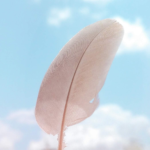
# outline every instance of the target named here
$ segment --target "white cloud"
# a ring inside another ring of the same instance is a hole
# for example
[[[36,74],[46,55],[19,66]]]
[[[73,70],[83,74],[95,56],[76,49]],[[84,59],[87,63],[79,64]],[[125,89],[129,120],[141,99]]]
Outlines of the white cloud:
[[[20,123],[32,125],[37,124],[35,118],[34,114],[34,110],[32,109],[29,110],[25,109],[21,109],[23,110],[19,110],[11,113],[7,118],[9,120],[13,120]]]
[[[120,23],[123,25],[124,29],[124,34],[125,32],[124,36],[120,49],[118,52],[119,53],[126,52],[130,52],[143,51],[147,49],[148,49],[149,44],[149,40],[150,41],[148,36],[146,32],[146,31],[141,23],[140,19],[138,19],[134,22],[132,23],[119,17],[114,18]]]
[[[132,139],[139,141],[144,145],[145,143],[145,147],[149,147],[150,145],[146,145],[144,139],[142,139],[143,135],[148,139],[150,139],[149,132],[150,125],[150,121],[144,116],[137,116],[133,115],[130,111],[126,111],[120,108],[119,106],[115,105],[106,105],[99,108],[98,108],[92,116],[83,122],[77,125],[70,127],[66,130],[66,134],[65,139],[67,144],[67,148],[64,150],[97,150],[101,149],[106,150],[124,150],[123,148],[129,145]],[[52,147],[56,149],[57,147],[57,142],[56,137],[50,136],[49,137],[45,134],[44,136],[44,133],[39,141],[32,141],[30,144],[29,148],[31,149],[39,147],[45,148],[44,146],[46,142],[53,145]]]
[[[84,7],[80,9],[79,12],[84,15],[88,15],[90,13],[90,9],[88,7]]]
[[[102,17],[103,19],[103,17],[105,14],[105,12],[101,13],[93,13],[91,16],[92,18],[96,20],[100,20]]]
[[[114,0],[84,0],[82,1],[87,2],[95,4],[107,4],[111,2],[112,1]]]
[[[36,3],[40,3],[42,1],[40,0],[32,0]]]
[[[93,12],[95,11],[91,11],[89,7],[83,7],[79,9],[79,13],[82,15],[88,16],[87,17],[98,21],[103,18],[104,18],[105,15],[106,17],[107,11],[95,12],[97,11]]]
[[[68,8],[63,9],[53,8],[50,12],[50,14],[48,18],[48,23],[49,25],[58,26],[64,21],[70,18],[71,16],[71,10]]]
[[[0,150],[15,150],[15,144],[19,141],[21,136],[20,132],[12,129],[7,125],[5,124],[0,121]]]
[[[150,134],[150,127],[148,130],[149,136]]]
[[[45,149],[47,148],[56,149],[57,149],[58,145],[57,136],[48,135],[42,132],[41,137],[42,138],[38,141],[32,141],[29,146],[28,149],[29,150]]]

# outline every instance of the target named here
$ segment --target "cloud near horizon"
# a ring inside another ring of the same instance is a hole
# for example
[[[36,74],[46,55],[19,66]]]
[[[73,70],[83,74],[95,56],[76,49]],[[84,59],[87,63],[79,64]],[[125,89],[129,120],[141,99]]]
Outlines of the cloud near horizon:
[[[21,140],[21,135],[20,131],[12,129],[10,126],[5,123],[4,124],[1,120],[0,123],[0,150],[15,150],[16,143],[20,140]]]
[[[9,120],[17,122],[22,124],[35,125],[36,123],[35,117],[34,114],[34,109],[21,109],[23,110],[18,110],[11,113],[9,115],[7,118]]]
[[[124,110],[118,106],[116,105],[105,105],[98,108],[93,115],[83,122],[77,125],[70,127],[66,130],[66,134],[65,139],[67,146],[64,150],[96,150],[100,149],[111,150],[124,150],[124,147],[130,145],[131,141],[134,140],[140,141],[141,144],[143,144],[145,149],[150,146],[149,144],[145,143],[144,139],[142,139],[143,136],[148,138],[150,139],[149,131],[150,127],[150,120],[146,117],[144,116],[134,115],[129,111]],[[29,150],[34,149],[32,150],[36,150],[39,146],[41,149],[44,148],[53,148],[57,149],[57,136],[53,137],[52,135],[48,136],[47,134],[43,133],[42,133],[41,137],[42,138],[37,141],[34,140],[30,142],[29,146]],[[46,143],[47,143],[47,147],[46,147]]]

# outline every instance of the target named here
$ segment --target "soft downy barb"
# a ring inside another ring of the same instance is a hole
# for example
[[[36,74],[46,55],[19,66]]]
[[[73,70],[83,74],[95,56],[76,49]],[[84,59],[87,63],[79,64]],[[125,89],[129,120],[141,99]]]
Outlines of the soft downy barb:
[[[118,48],[121,42],[123,35],[123,29],[121,25],[115,21],[110,19],[104,19],[106,20],[99,21],[86,27],[79,32],[64,46],[52,63],[49,68],[43,80],[40,88],[35,111],[36,120],[42,129],[49,134],[59,134],[59,145],[58,150],[63,150],[64,148],[63,142],[64,136],[64,132],[67,127],[74,125],[82,121],[91,116],[98,106],[99,102],[97,95],[103,86],[107,75]],[[91,103],[89,102],[93,99],[95,100]]]

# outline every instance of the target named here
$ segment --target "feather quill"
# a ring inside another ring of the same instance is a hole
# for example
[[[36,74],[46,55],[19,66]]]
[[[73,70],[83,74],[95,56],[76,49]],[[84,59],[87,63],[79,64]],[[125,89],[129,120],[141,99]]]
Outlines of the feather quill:
[[[67,127],[78,123],[84,120],[92,114],[99,105],[98,94],[104,84],[105,80],[111,64],[118,48],[121,42],[123,35],[123,29],[121,25],[115,21],[110,19],[105,19],[97,22],[84,28],[71,39],[62,49],[52,63],[49,68],[43,80],[40,88],[36,106],[35,113],[36,119],[39,125],[43,130],[49,134],[59,134],[59,143],[58,150],[63,150],[64,146],[63,141],[64,131]],[[92,103],[89,102],[94,99]]]

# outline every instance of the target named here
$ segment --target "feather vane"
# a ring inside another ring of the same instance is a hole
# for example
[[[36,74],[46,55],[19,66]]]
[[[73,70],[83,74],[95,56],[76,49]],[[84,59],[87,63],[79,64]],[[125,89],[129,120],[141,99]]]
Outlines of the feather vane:
[[[88,26],[83,29],[72,38],[62,49],[52,63],[49,68],[43,80],[40,88],[36,106],[35,113],[36,119],[41,128],[46,132],[54,135],[59,133],[59,145],[58,150],[62,150],[64,146],[63,141],[63,136],[65,128],[72,125],[76,124],[84,120],[92,114],[98,106],[99,104],[98,94],[103,86],[112,62],[114,58],[123,36],[123,29],[121,25],[115,21],[110,19],[106,19]],[[92,103],[89,102],[94,99]]]

